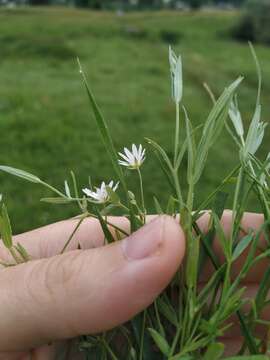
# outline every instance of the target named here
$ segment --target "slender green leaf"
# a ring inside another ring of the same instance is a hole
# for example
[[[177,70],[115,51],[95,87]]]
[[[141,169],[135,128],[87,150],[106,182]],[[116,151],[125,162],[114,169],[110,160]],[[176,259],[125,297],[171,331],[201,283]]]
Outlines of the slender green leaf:
[[[194,139],[192,126],[187,113],[186,109],[183,107],[183,109],[185,116],[186,130],[186,134],[188,154],[188,160],[187,179],[187,180],[190,185],[193,181],[194,159],[196,155],[196,148]]]
[[[20,255],[24,261],[28,261],[30,260],[30,256],[27,252],[25,248],[19,243],[17,243],[14,247]]]
[[[195,360],[195,358],[191,356],[187,355],[183,355],[180,354],[176,355],[172,357],[169,358],[169,360]]]
[[[95,215],[96,215],[102,228],[105,238],[109,244],[115,241],[112,234],[111,233],[108,226],[106,222],[102,216],[100,212],[96,206],[93,206],[93,211]]]
[[[96,122],[109,157],[110,157],[113,167],[121,182],[126,191],[126,185],[123,174],[122,170],[118,163],[118,156],[116,151],[107,125],[99,108],[97,104],[94,96],[89,86],[85,75],[83,71],[80,63],[78,58],[79,68],[88,97],[90,103],[95,117]]]
[[[120,199],[118,195],[110,186],[106,186],[106,190],[109,196],[110,202],[112,202],[114,204],[118,204],[120,203]]]
[[[154,141],[148,138],[145,138],[148,143],[158,152],[170,171],[174,170],[173,169],[171,162],[166,153],[164,149],[158,144]]]
[[[240,311],[237,311],[238,318],[240,323],[242,334],[245,340],[249,350],[251,354],[257,354],[259,353],[256,342],[254,336],[251,332],[251,330],[246,321],[244,317]]]
[[[49,197],[47,198],[42,198],[40,201],[48,203],[57,204],[66,204],[71,202],[75,200],[73,199],[61,197]]]
[[[68,182],[69,181],[65,180],[64,184],[65,190],[65,194],[66,192],[67,197],[71,198],[71,194],[70,189],[68,183]]]
[[[269,360],[269,356],[263,355],[243,355],[239,356],[227,357],[223,360]]]
[[[238,243],[233,251],[232,257],[232,261],[235,261],[245,250],[249,245],[253,239],[254,235],[253,232],[252,232],[242,238]]]
[[[7,209],[5,205],[6,204],[3,204],[0,218],[0,229],[2,240],[3,243],[5,247],[9,249],[12,248],[13,244],[12,239],[12,231],[9,217]]]
[[[220,223],[220,219],[218,217],[215,213],[212,213],[212,215],[214,222],[216,231],[218,238],[218,240],[221,245],[224,254],[227,260],[228,259],[229,259],[231,255],[230,243],[226,237],[226,236],[222,227]]]
[[[216,360],[220,359],[220,358],[224,352],[224,344],[220,343],[212,343],[208,348],[205,354],[204,355],[202,360]]]
[[[170,347],[166,339],[156,331],[156,330],[152,328],[148,328],[148,330],[155,343],[160,350],[165,356],[169,356],[170,348]]]
[[[197,148],[196,157],[195,161],[196,167],[194,175],[194,182],[196,183],[199,179],[201,175],[205,165],[209,149],[213,143],[213,138],[216,138],[216,134],[219,132],[222,125],[224,123],[225,117],[224,109],[229,106],[233,95],[234,95],[235,91],[243,79],[244,78],[240,77],[235,81],[227,88],[224,91],[220,97],[216,102],[208,117],[206,122],[204,126],[202,136]]]
[[[270,288],[270,267],[268,267],[268,268],[264,273],[262,278],[259,284],[259,288],[256,295],[255,299],[256,309],[258,314],[260,314],[260,313],[263,308],[265,302],[267,298]]]
[[[164,317],[172,324],[176,327],[178,326],[177,314],[176,313],[173,307],[170,302],[165,302],[161,297],[157,299],[157,302],[159,310]]]
[[[172,196],[170,196],[168,200],[166,210],[166,214],[170,215],[174,215],[176,212],[176,207],[178,203],[177,199],[176,199]]]
[[[38,178],[38,177],[27,172],[26,171],[11,167],[2,165],[0,166],[0,170],[1,170],[8,173],[13,175],[24,179],[30,182],[37,183],[41,183],[41,179]]]
[[[208,298],[212,291],[217,285],[222,278],[225,268],[226,265],[224,263],[212,276],[205,286],[203,288],[199,294],[198,297],[198,303],[202,306],[205,304]]]
[[[156,213],[160,215],[164,214],[164,211],[163,211],[161,206],[157,198],[155,196],[153,197],[154,201],[155,209]]]

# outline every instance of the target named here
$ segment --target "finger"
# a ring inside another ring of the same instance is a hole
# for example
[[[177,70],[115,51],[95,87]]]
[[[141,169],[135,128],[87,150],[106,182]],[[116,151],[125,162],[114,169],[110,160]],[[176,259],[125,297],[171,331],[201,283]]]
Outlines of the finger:
[[[74,218],[54,223],[13,237],[13,241],[15,244],[19,242],[26,249],[33,259],[45,258],[60,254],[66,243],[80,221],[80,217]],[[80,226],[79,226],[66,249],[66,251],[74,250],[78,249],[79,244],[81,249],[87,249],[104,245],[104,234],[98,220],[92,217],[87,217],[82,222]],[[130,224],[128,219],[124,217],[115,217],[107,217],[109,229],[114,237],[116,234],[116,226],[119,230],[118,233],[123,237],[130,232]],[[4,246],[0,244],[0,258],[5,261],[11,261],[10,255],[4,247]],[[147,223],[157,217],[157,215],[150,215],[147,218]]]
[[[243,339],[240,337],[232,337],[230,338],[225,338],[227,339],[221,338],[220,337],[219,342],[224,343],[225,347],[223,356],[231,356],[237,354],[241,348],[242,342]]]
[[[19,242],[27,251],[33,259],[45,258],[60,254],[61,251],[78,224],[81,218],[74,218],[58,222],[27,232],[14,236],[13,239],[14,244]],[[87,249],[104,245],[104,234],[100,225],[99,221],[89,216],[88,218],[84,219],[74,235],[66,250],[77,250],[79,244],[82,249]],[[113,217],[107,220],[111,220],[115,226],[122,228],[125,232],[129,231],[129,221],[123,217]],[[5,261],[10,261],[10,255],[1,243],[0,248],[0,258]],[[110,227],[112,233],[114,232],[112,227]]]
[[[0,274],[0,307],[6,310],[2,313],[0,325],[0,333],[5,335],[0,338],[0,349],[4,351],[11,350],[20,350],[59,339],[75,337],[81,334],[98,332],[112,328],[126,321],[151,303],[154,299],[166,286],[181,263],[185,250],[184,236],[180,227],[172,218],[162,215],[127,238],[107,246],[83,251],[79,250],[71,251],[63,255],[46,259],[38,260],[2,270]]]

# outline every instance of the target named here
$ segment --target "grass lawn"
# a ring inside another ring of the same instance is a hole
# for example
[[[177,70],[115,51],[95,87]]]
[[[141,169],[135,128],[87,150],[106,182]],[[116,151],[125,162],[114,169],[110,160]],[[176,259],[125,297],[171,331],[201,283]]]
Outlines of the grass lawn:
[[[184,73],[184,101],[193,123],[198,124],[204,121],[211,106],[211,102],[202,85],[206,81],[217,95],[240,74],[246,76],[239,95],[239,100],[246,124],[252,116],[256,93],[256,75],[254,65],[247,45],[234,42],[227,35],[229,30],[237,20],[239,15],[235,13],[210,13],[184,14],[176,12],[132,13],[120,17],[113,13],[99,13],[58,8],[0,10],[0,163],[24,169],[37,175],[53,185],[62,187],[72,168],[78,176],[81,188],[85,185],[90,174],[94,183],[111,179],[112,171],[93,119],[89,112],[88,101],[80,80],[75,57],[79,56],[114,137],[117,149],[121,150],[123,146],[144,141],[144,137],[150,137],[159,142],[169,151],[173,148],[172,141],[174,133],[174,107],[170,98],[170,90],[167,55],[169,42],[174,43],[176,51],[183,53]],[[15,232],[19,232],[76,214],[77,208],[39,203],[39,198],[52,195],[41,188],[5,174],[0,174],[1,190],[9,208]],[[237,157],[237,150],[225,131],[213,149],[201,182],[198,186],[197,202],[203,199],[233,167]],[[143,168],[146,196],[149,207],[153,207],[153,195],[158,195],[165,204],[168,194],[168,188],[158,164],[149,156]],[[265,122],[270,117],[270,48],[260,46],[256,49],[263,69],[264,80],[263,103],[263,114]],[[128,173],[130,186],[136,192],[137,180],[133,173]],[[264,156],[268,151],[269,133],[260,154]],[[254,202],[249,209],[256,209]]]

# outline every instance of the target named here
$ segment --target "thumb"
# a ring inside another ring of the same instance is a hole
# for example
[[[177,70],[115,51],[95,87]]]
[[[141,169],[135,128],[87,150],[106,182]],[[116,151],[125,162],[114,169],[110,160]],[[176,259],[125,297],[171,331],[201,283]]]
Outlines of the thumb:
[[[127,238],[104,247],[84,251],[80,250],[73,251],[47,259],[38,260],[2,270],[0,274],[0,306],[2,310],[0,326],[0,351],[20,350],[30,348],[54,340],[74,337],[83,334],[95,333],[109,329],[125,322],[150,304],[154,299],[166,286],[178,268],[183,258],[185,246],[183,233],[178,223],[173,219],[167,216],[160,216]]]

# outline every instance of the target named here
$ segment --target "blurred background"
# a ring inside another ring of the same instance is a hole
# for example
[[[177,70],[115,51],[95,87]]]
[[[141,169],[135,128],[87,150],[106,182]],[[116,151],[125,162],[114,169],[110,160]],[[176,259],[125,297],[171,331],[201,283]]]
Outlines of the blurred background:
[[[63,188],[63,181],[69,178],[69,171],[74,170],[79,180],[80,187],[86,186],[90,174],[95,184],[113,178],[113,172],[95,125],[78,71],[75,57],[79,56],[95,95],[111,130],[117,150],[134,143],[144,143],[144,137],[149,137],[160,143],[168,152],[172,152],[174,131],[174,106],[170,97],[170,79],[168,65],[168,45],[172,45],[177,53],[182,53],[184,72],[184,101],[194,125],[204,122],[211,107],[211,101],[203,86],[204,81],[208,84],[216,96],[239,75],[245,75],[245,80],[239,92],[239,102],[246,127],[251,119],[255,103],[257,82],[255,66],[247,44],[248,39],[253,41],[263,70],[263,119],[268,122],[270,110],[270,0],[245,1],[237,0],[218,1],[194,0],[132,0],[128,1],[110,0],[0,0],[0,163],[29,171],[57,187]],[[6,174],[0,173],[0,189],[9,208],[15,232],[23,231],[77,214],[77,209],[69,205],[52,205],[40,203],[39,198],[53,195],[42,188]],[[201,181],[197,187],[196,203],[204,199],[233,167],[237,160],[238,151],[225,130],[212,150]],[[147,151],[147,160],[142,168],[148,207],[153,210],[153,195],[157,196],[164,205],[168,198],[169,190],[159,165]],[[136,192],[138,187],[136,175],[129,171],[128,180],[131,189]],[[259,155],[263,158],[269,150],[269,130]],[[250,202],[250,210],[257,210],[256,202]],[[184,166],[180,175],[185,183],[185,158]]]

